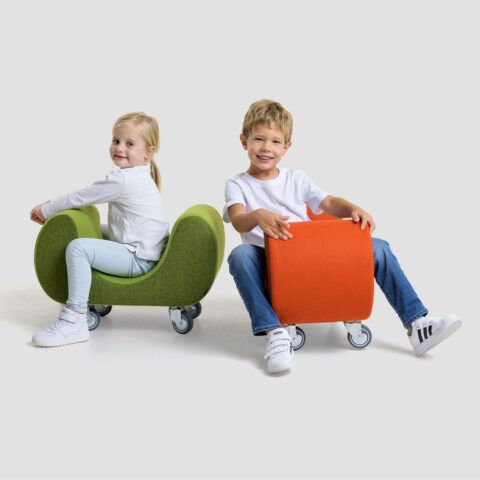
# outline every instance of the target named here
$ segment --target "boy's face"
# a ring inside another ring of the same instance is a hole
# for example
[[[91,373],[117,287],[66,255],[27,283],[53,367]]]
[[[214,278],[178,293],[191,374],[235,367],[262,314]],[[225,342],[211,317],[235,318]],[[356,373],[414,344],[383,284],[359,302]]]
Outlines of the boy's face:
[[[285,139],[283,131],[279,129],[273,124],[258,124],[254,126],[248,138],[245,138],[241,133],[240,138],[243,148],[247,151],[250,162],[250,167],[248,171],[252,176],[258,176],[265,179],[277,177],[277,170],[276,166],[287,151],[291,147],[291,142],[285,144]]]

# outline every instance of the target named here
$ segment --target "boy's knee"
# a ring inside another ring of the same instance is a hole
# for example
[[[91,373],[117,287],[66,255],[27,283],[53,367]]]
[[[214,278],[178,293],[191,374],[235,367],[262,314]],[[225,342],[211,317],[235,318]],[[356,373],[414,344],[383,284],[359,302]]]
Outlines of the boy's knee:
[[[245,267],[253,262],[258,261],[258,253],[255,246],[248,244],[243,244],[234,248],[230,254],[227,260],[230,267],[230,273],[233,269],[241,267]]]
[[[372,238],[373,249],[373,253],[375,260],[377,260],[384,257],[387,252],[390,251],[390,247],[388,242],[382,239],[376,238]]]

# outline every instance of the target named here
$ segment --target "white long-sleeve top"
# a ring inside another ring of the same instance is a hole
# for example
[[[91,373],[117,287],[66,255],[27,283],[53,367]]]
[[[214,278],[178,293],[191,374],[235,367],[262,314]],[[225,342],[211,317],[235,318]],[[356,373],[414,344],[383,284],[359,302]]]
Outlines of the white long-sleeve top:
[[[160,193],[151,176],[149,166],[137,166],[121,169],[115,166],[103,180],[98,181],[87,187],[53,199],[42,206],[42,213],[46,219],[62,210],[81,207],[108,202],[108,221],[109,239],[127,245],[139,258],[149,260],[159,260],[168,238],[169,222],[166,217]]]

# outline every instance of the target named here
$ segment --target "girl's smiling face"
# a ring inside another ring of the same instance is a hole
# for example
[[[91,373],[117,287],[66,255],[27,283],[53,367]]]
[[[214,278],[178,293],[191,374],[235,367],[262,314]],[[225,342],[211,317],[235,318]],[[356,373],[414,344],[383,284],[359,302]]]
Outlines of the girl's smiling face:
[[[113,130],[113,136],[110,148],[110,154],[115,165],[122,169],[136,166],[145,165],[154,152],[154,147],[147,147],[146,143],[138,129],[130,125],[121,125]]]
[[[283,131],[279,129],[273,124],[257,124],[253,128],[247,140],[242,133],[240,137],[243,147],[247,151],[250,162],[248,173],[255,177],[266,179],[276,178],[277,174],[277,165],[283,156],[291,146],[291,142],[285,144],[285,137]]]

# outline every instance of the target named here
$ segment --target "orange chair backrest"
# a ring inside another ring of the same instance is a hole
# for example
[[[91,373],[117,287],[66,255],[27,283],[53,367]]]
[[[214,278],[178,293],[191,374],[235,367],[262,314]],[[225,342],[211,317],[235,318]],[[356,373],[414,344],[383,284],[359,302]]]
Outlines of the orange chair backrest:
[[[267,285],[270,301],[282,324],[364,320],[370,316],[373,303],[373,261],[372,244],[369,229],[361,230],[359,225],[349,220],[335,220],[292,222],[290,230],[294,237],[286,241],[265,236],[265,243],[267,267]]]
[[[342,220],[337,217],[335,217],[325,212],[320,213],[322,214],[316,215],[314,214],[308,206],[307,208],[307,213],[310,219],[315,221],[318,220]]]

